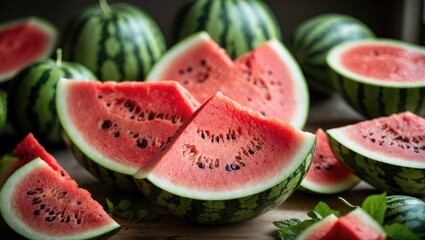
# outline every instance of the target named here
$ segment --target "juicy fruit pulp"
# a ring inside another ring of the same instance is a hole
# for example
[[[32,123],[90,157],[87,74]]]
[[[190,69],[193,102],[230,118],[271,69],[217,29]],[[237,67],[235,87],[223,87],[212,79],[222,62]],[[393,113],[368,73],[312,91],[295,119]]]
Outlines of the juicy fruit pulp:
[[[233,62],[223,49],[217,44],[205,33],[198,33],[184,40],[171,49],[154,67],[147,77],[148,81],[169,80],[175,80],[182,84],[199,102],[203,102],[218,91],[241,104],[259,112],[268,117],[275,117],[288,122],[299,128],[303,127],[307,117],[309,104],[307,87],[303,76],[296,62],[282,44],[276,40],[268,41],[250,52],[242,56]]]
[[[348,170],[334,155],[328,141],[326,134],[322,129],[318,129],[316,132],[317,141],[314,159],[308,172],[305,178],[301,184],[302,189],[311,192],[326,194],[333,194],[345,191],[359,183],[359,179]]]
[[[109,234],[113,234],[121,227],[103,210],[102,206],[92,199],[89,192],[83,189],[78,188],[77,184],[72,180],[63,177],[45,162],[39,158],[31,161],[16,171],[6,182],[0,192],[0,199],[2,203],[0,209],[2,215],[7,224],[18,233],[25,237],[34,239],[81,239],[98,237]]]
[[[69,81],[62,78],[58,87],[57,107],[61,123],[69,139],[78,160],[94,174],[102,180],[115,180],[112,173],[101,174],[100,166],[114,172],[127,175],[132,175],[158,150],[186,119],[190,117],[198,105],[185,89],[175,82],[150,83],[142,82],[107,82],[103,83],[99,82]],[[128,183],[136,189],[130,178]],[[91,109],[88,111],[81,111],[81,109]]]
[[[337,158],[341,161],[352,171],[357,175],[372,185],[383,191],[399,193],[422,194],[425,190],[425,139],[423,136],[425,129],[425,119],[408,112],[361,122],[356,124],[328,130],[327,132],[330,136],[332,148]]]
[[[160,151],[155,154],[134,176],[142,191],[152,200],[173,213],[197,222],[212,223],[235,222],[245,220],[253,217],[280,204],[297,188],[311,161],[311,152],[314,148],[315,142],[314,135],[297,130],[288,125],[271,118],[265,118],[260,114],[244,107],[218,93],[204,103]],[[163,198],[171,200],[177,202],[173,204],[166,204]]]
[[[48,57],[52,52],[57,40],[57,30],[47,22],[38,18],[34,17],[10,22],[0,26],[0,47],[1,45],[0,54],[1,55],[0,62],[0,82],[5,81],[12,77],[20,70],[28,64],[34,61]]]

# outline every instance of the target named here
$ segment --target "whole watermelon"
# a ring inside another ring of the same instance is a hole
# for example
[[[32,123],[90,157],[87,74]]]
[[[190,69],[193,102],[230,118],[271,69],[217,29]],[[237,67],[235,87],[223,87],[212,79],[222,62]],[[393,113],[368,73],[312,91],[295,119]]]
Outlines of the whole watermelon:
[[[71,21],[65,30],[63,46],[64,50],[64,59],[82,64],[89,68],[101,80],[114,80],[118,81],[129,80],[144,80],[145,76],[152,66],[162,55],[165,52],[166,46],[165,40],[158,26],[149,15],[132,5],[121,3],[108,5],[105,0],[101,0],[100,4],[86,9],[79,13]]]
[[[24,135],[31,131],[41,142],[49,144],[59,144],[62,140],[60,133],[60,129],[59,122],[57,118],[55,100],[57,83],[60,78],[79,79],[96,79],[92,72],[81,64],[68,62],[62,62],[61,50],[59,48],[56,61],[52,59],[43,60],[32,63],[19,72],[11,81],[7,93],[8,116],[12,125],[18,133]]]
[[[174,42],[177,42],[186,37],[196,32],[205,31],[222,47],[227,51],[230,56],[234,59],[255,48],[266,41],[274,38],[281,39],[281,31],[274,15],[267,5],[260,0],[190,0],[183,5],[178,11],[174,21]]]
[[[358,19],[348,15],[330,13],[316,16],[308,19],[298,25],[291,38],[289,46],[291,51],[297,60],[306,76],[309,87],[313,93],[320,94],[325,96],[330,94],[333,88],[332,83],[327,73],[326,57],[328,53],[332,48],[340,43],[355,39],[374,38],[375,36],[371,29]]]

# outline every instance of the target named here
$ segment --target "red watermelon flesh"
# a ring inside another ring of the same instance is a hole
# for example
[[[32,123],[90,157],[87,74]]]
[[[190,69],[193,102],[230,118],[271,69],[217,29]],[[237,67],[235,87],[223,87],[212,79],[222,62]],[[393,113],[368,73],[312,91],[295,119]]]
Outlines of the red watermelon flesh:
[[[284,175],[294,171],[308,154],[315,142],[314,135],[302,132],[285,123],[273,118],[265,118],[259,113],[248,108],[243,107],[219,92],[203,104],[162,149],[153,156],[145,166],[141,168],[135,176],[136,180],[146,178],[160,188],[174,193],[181,196],[198,199],[225,199],[241,197],[248,192],[257,192],[271,187],[280,182]]]
[[[363,45],[351,48],[341,55],[341,64],[347,69],[362,76],[372,78],[378,81],[401,82],[423,82],[425,79],[425,50],[419,51],[398,46],[383,45],[373,44],[372,43],[368,45]]]
[[[17,170],[8,180],[5,184],[0,193],[0,197],[2,201],[0,208],[3,217],[7,224],[18,233],[28,238],[45,239],[55,239],[59,238],[78,239],[92,238],[101,235],[116,231],[120,227],[103,209],[101,205],[91,198],[91,194],[87,191],[78,187],[74,180],[64,178],[38,157]]]
[[[58,94],[61,98],[58,104],[58,112],[67,135],[79,149],[96,161],[102,161],[101,165],[121,173],[133,174],[160,148],[185,120],[189,118],[199,105],[184,88],[175,82],[150,83],[142,82],[92,82],[62,79],[59,83]]]
[[[13,76],[21,69],[33,61],[49,57],[56,43],[57,34],[57,30],[47,22],[38,18],[27,18],[29,19],[20,20],[0,25],[0,81],[5,80]]]
[[[147,77],[148,80],[175,80],[182,84],[199,102],[203,102],[218,91],[242,105],[249,107],[269,117],[275,117],[288,122],[299,128],[303,127],[308,111],[308,94],[304,78],[292,57],[277,39],[267,42],[250,52],[233,61],[224,50],[205,33],[200,33],[183,41],[170,50],[154,67]]]
[[[395,165],[416,167],[421,168],[425,168],[425,140],[424,136],[425,128],[425,119],[409,112],[405,112],[360,122],[355,124],[342,127],[337,131],[332,131],[332,136],[336,137],[346,144],[350,141],[349,145],[358,152],[377,160]]]
[[[333,194],[345,191],[356,185],[360,180],[345,167],[334,155],[330,146],[327,135],[320,127],[316,132],[317,142],[314,158],[309,170],[301,185],[302,189],[316,193],[329,194]]]

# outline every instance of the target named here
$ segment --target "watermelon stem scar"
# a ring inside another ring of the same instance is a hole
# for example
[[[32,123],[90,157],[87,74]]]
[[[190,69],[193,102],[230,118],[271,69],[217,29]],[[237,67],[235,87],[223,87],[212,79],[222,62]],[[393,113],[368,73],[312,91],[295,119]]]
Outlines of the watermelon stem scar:
[[[101,9],[103,10],[101,11],[105,14],[104,15],[108,17],[112,15],[112,11],[107,2],[107,0],[99,0],[99,4]]]
[[[63,49],[59,48],[57,49],[56,50],[56,62],[55,62],[57,66],[61,66],[62,64],[62,50]]]

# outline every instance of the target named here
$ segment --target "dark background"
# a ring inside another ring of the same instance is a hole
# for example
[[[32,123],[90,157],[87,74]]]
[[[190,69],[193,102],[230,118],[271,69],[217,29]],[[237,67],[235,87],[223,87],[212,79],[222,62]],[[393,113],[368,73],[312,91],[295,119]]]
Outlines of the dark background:
[[[367,24],[379,37],[394,38],[401,39],[416,43],[421,42],[423,45],[423,39],[421,31],[421,17],[423,6],[423,0],[264,0],[265,3],[269,5],[279,22],[282,31],[284,44],[286,43],[297,25],[308,18],[319,14],[333,12],[352,15]],[[86,7],[97,4],[98,0],[0,0],[0,22],[28,16],[39,16],[51,21],[62,30],[71,17],[78,11]],[[179,8],[186,0],[122,0],[119,2],[125,2],[133,4],[139,7],[150,15],[158,24],[170,44],[169,40],[173,18]],[[119,1],[113,0],[109,0],[110,4]]]

